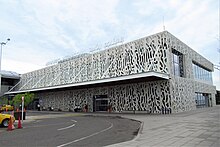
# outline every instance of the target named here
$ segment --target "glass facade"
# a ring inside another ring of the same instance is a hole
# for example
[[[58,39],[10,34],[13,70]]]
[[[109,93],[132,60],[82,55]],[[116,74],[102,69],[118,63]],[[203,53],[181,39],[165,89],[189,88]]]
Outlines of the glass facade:
[[[183,77],[184,74],[183,69],[183,54],[182,54],[179,52],[173,49],[172,51],[173,65],[173,73],[176,77],[177,76]]]
[[[197,64],[193,63],[193,69],[194,79],[206,81],[212,83],[212,72],[202,67]]]
[[[209,105],[209,94],[203,93],[195,93],[195,97],[196,107],[199,108],[204,107],[208,107]]]

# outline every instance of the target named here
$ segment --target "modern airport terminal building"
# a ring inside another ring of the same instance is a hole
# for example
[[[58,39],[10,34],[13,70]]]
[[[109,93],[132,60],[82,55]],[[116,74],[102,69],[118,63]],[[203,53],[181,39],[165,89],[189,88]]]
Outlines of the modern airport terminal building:
[[[72,57],[67,60],[61,60],[56,64],[34,71],[20,75],[20,81],[4,94],[9,95],[14,95],[20,93],[30,92],[35,94],[35,98],[39,100],[40,105],[45,108],[52,107],[64,111],[74,110],[76,108],[83,108],[87,105],[89,112],[107,112],[110,108],[112,112],[127,112],[154,113],[159,114],[176,113],[186,111],[194,110],[201,107],[210,107],[216,104],[215,96],[216,92],[216,88],[213,84],[212,80],[213,64],[167,31],[164,31],[159,33],[116,46],[95,52],[91,53],[86,53]]]

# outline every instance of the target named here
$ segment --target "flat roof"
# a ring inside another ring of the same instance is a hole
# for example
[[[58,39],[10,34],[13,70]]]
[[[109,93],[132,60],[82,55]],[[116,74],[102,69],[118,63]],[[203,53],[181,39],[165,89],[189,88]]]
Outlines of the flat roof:
[[[9,71],[1,70],[0,74],[1,72],[1,78],[5,78],[14,79],[20,79],[20,75],[18,73],[11,71]]]
[[[15,94],[29,92],[45,91],[47,90],[60,89],[64,88],[77,87],[81,86],[92,85],[104,83],[115,82],[120,81],[124,81],[133,79],[137,79],[149,77],[155,78],[155,77],[160,79],[163,80],[168,80],[169,78],[169,74],[162,73],[156,72],[151,71],[151,72],[135,74],[131,75],[116,77],[112,78],[100,79],[91,81],[87,81],[78,83],[69,84],[61,85],[46,87],[38,88],[23,90],[7,92],[4,94]]]

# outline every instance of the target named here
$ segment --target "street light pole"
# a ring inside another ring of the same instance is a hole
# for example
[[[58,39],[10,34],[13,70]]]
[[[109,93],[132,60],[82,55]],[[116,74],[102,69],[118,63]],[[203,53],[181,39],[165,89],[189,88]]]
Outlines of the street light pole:
[[[6,42],[1,42],[0,56],[0,94],[1,94],[1,90],[2,92],[1,87],[1,66],[2,52],[2,47],[7,44],[8,41],[9,43],[10,39],[9,37]],[[1,96],[1,95],[0,95],[0,96]]]

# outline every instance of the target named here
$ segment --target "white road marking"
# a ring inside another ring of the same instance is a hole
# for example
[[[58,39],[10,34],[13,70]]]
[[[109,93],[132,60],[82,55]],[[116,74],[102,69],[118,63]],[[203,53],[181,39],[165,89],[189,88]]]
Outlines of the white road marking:
[[[78,139],[76,140],[74,140],[70,142],[57,146],[57,147],[61,147],[72,144],[73,143],[86,139],[101,133],[106,131],[112,128],[113,126],[112,122],[110,126],[110,127],[107,128],[98,132],[92,134]]]
[[[60,131],[63,130],[68,129],[75,126],[75,124],[73,124],[70,126],[58,129],[56,130]]]
[[[78,121],[74,120],[70,120],[76,123]]]
[[[34,122],[32,123],[37,123],[43,120],[37,120]]]
[[[73,124],[70,126],[58,129],[56,130],[60,131],[63,130],[68,129],[75,126],[75,124]],[[74,120],[70,120],[76,123],[78,121]]]

